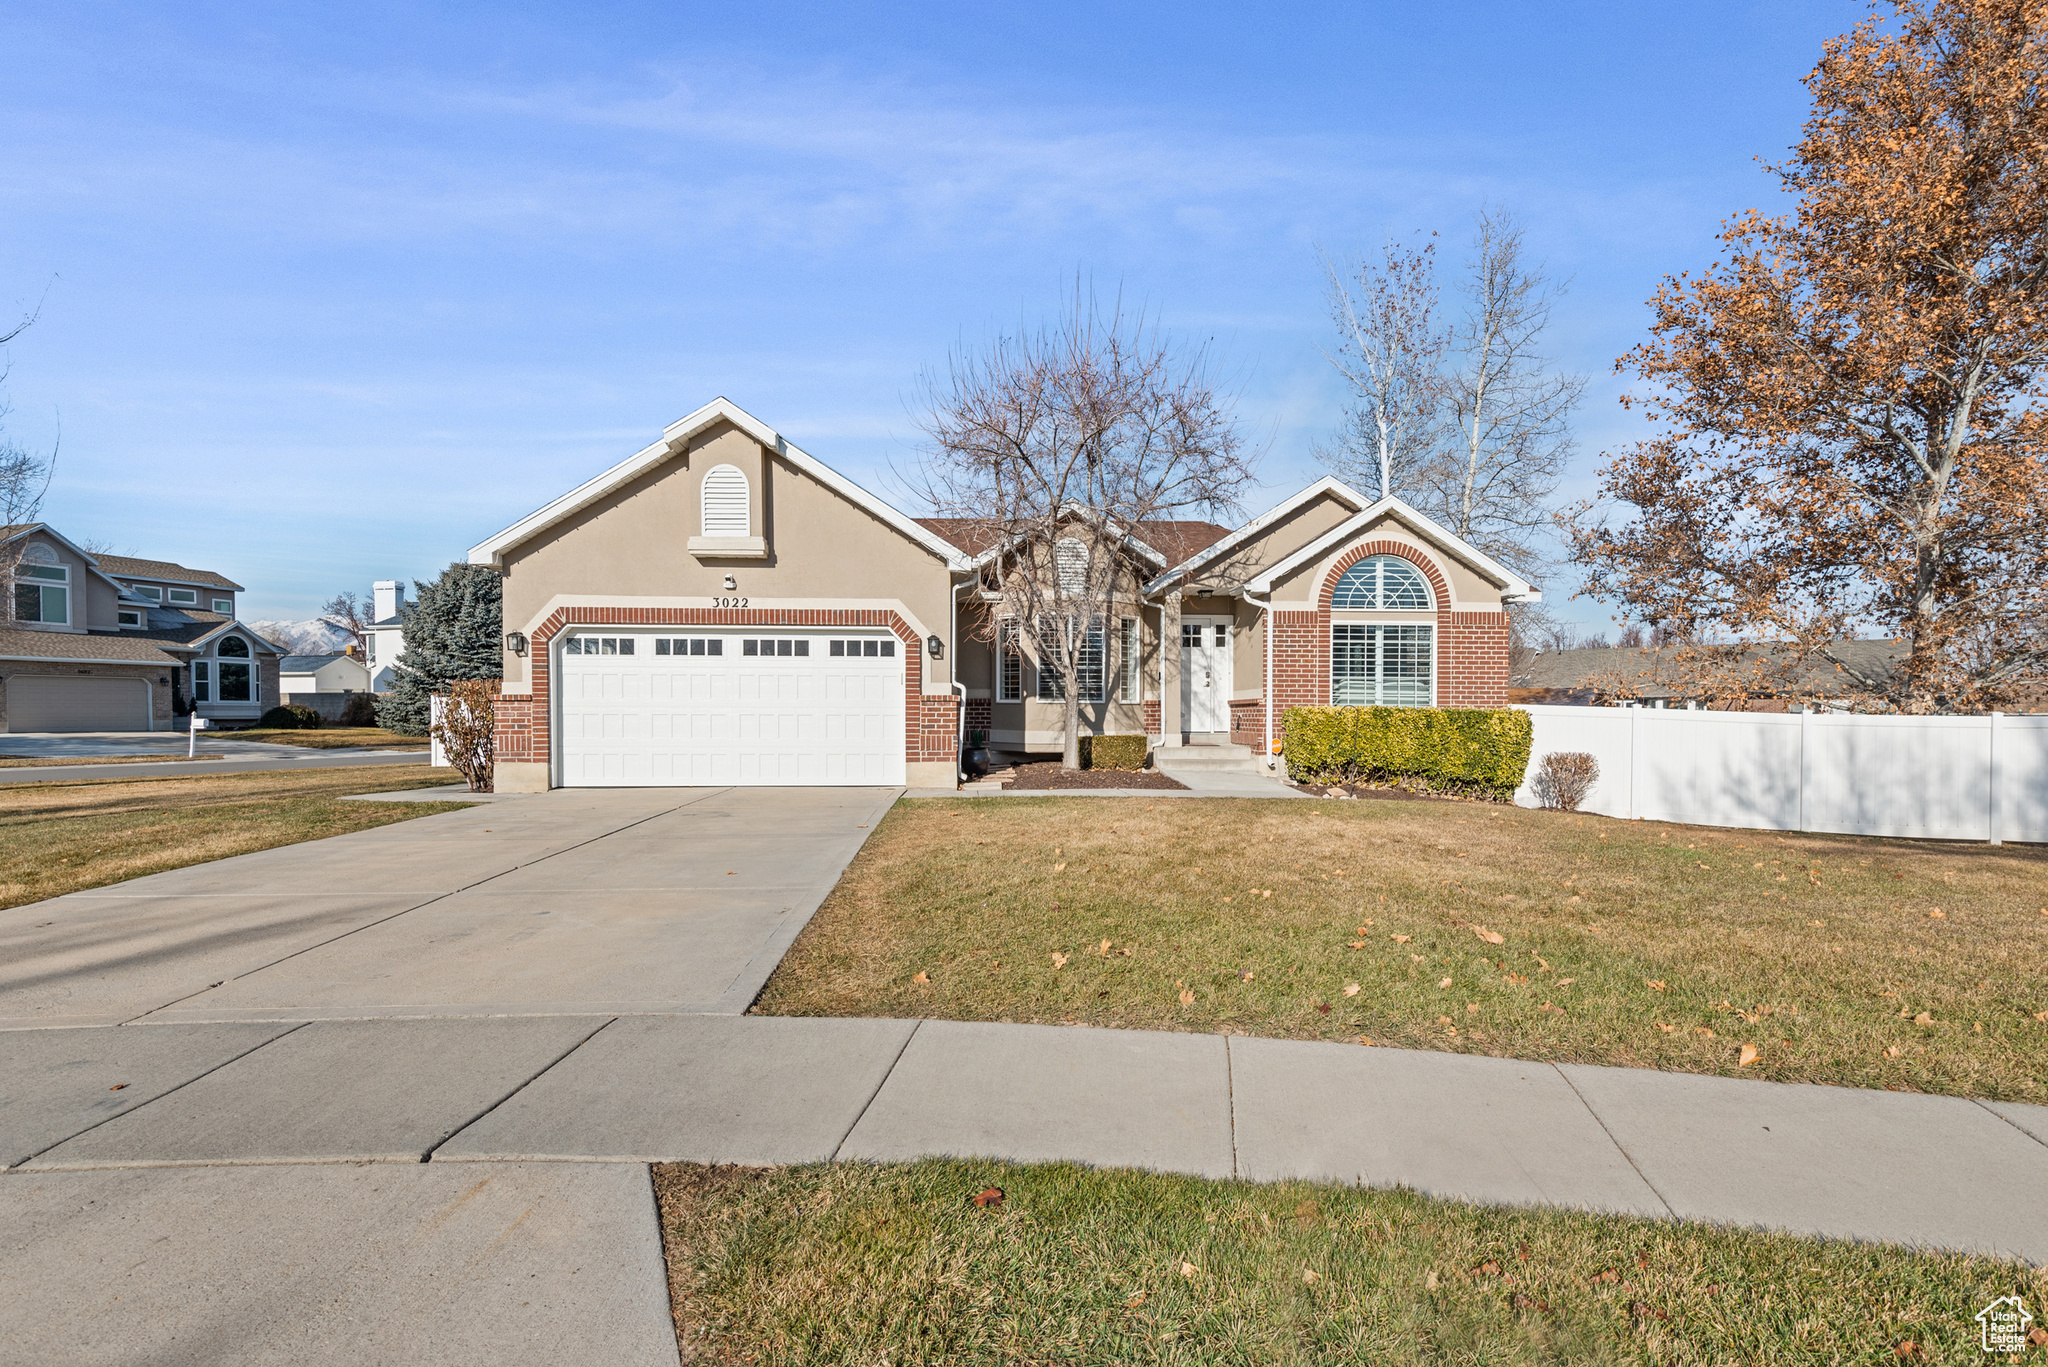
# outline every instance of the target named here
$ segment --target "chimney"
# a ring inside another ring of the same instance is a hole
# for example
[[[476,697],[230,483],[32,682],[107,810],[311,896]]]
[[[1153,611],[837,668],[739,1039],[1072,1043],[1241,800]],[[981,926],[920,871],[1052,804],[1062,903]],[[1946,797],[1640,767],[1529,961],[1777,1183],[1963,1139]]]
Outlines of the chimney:
[[[401,614],[404,603],[404,589],[401,581],[376,581],[373,585],[373,621],[383,622]]]

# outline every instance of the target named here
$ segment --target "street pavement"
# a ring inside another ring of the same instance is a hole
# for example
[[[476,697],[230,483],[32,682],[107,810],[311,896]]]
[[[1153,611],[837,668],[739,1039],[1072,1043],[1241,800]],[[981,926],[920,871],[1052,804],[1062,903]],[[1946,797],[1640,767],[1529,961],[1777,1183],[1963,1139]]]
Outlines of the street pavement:
[[[771,1163],[951,1155],[1089,1162],[1260,1181],[1294,1177],[1410,1188],[1446,1198],[1668,1217],[2048,1260],[2048,1107],[1309,1042],[987,1023],[744,1016],[767,975],[895,797],[895,790],[676,789],[546,793],[217,862],[0,913],[0,1276],[21,1334],[0,1335],[0,1362],[675,1362],[646,1163],[665,1160]]]
[[[189,777],[236,773],[374,765],[427,763],[427,752],[417,749],[372,749],[318,750],[266,742],[232,740],[202,731],[196,742],[197,758],[187,759],[189,737],[183,732],[107,733],[13,733],[0,736],[0,757],[42,760],[46,763],[0,769],[0,786],[122,778]],[[118,757],[135,761],[121,764],[66,763],[75,760]],[[149,756],[162,756],[162,763],[148,762]]]

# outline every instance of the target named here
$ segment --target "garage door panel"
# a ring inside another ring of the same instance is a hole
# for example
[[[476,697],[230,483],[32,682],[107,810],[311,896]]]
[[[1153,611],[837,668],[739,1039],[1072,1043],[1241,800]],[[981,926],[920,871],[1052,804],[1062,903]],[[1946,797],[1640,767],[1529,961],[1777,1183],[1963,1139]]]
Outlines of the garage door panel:
[[[95,731],[139,731],[151,729],[148,686],[142,679],[19,675],[6,680],[7,730],[15,733]]]
[[[611,653],[559,657],[563,781],[573,786],[672,784],[878,784],[902,782],[904,774],[903,663],[892,640],[789,632],[767,635],[747,632],[696,632],[692,641],[669,637],[667,651],[657,649],[661,634],[634,635],[631,645],[613,629]],[[845,645],[842,655],[828,651],[834,638]]]

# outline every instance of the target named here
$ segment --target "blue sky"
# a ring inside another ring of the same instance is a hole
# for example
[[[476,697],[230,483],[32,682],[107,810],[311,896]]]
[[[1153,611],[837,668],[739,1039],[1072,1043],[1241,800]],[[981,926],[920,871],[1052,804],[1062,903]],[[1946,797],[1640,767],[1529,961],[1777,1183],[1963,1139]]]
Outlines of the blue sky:
[[[12,434],[63,452],[45,517],[74,536],[221,571],[249,586],[246,616],[302,618],[331,592],[383,577],[429,578],[479,539],[645,444],[666,423],[721,393],[878,492],[913,450],[918,374],[1000,329],[1047,316],[1079,273],[1142,304],[1182,337],[1214,341],[1264,459],[1265,499],[1319,474],[1307,448],[1335,426],[1345,396],[1319,349],[1329,339],[1315,247],[1343,255],[1416,228],[1441,230],[1452,257],[1483,202],[1519,211],[1537,251],[1573,285],[1554,327],[1559,361],[1593,376],[1572,489],[1586,490],[1600,450],[1632,438],[1611,362],[1640,338],[1658,278],[1712,261],[1717,222],[1777,195],[1759,167],[1796,137],[1819,44],[1864,13],[1850,3],[1201,5],[129,5],[16,0],[0,48],[0,306],[42,304],[41,322],[8,348]],[[1604,626],[1605,610],[1582,602],[1571,613]]]

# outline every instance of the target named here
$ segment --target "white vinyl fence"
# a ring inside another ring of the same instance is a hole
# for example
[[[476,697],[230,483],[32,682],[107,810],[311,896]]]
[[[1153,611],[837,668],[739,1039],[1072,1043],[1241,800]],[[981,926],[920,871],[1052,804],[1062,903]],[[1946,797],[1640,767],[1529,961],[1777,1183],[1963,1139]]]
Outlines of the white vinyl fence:
[[[1534,734],[1528,775],[1533,779],[1548,752],[1590,752],[1600,764],[1600,777],[1580,810],[1619,817],[1716,826],[1962,840],[2048,842],[2048,716],[1907,717],[1823,713],[1769,714],[1612,707],[1530,706]],[[1527,779],[1515,797],[1519,805],[1539,806]]]

